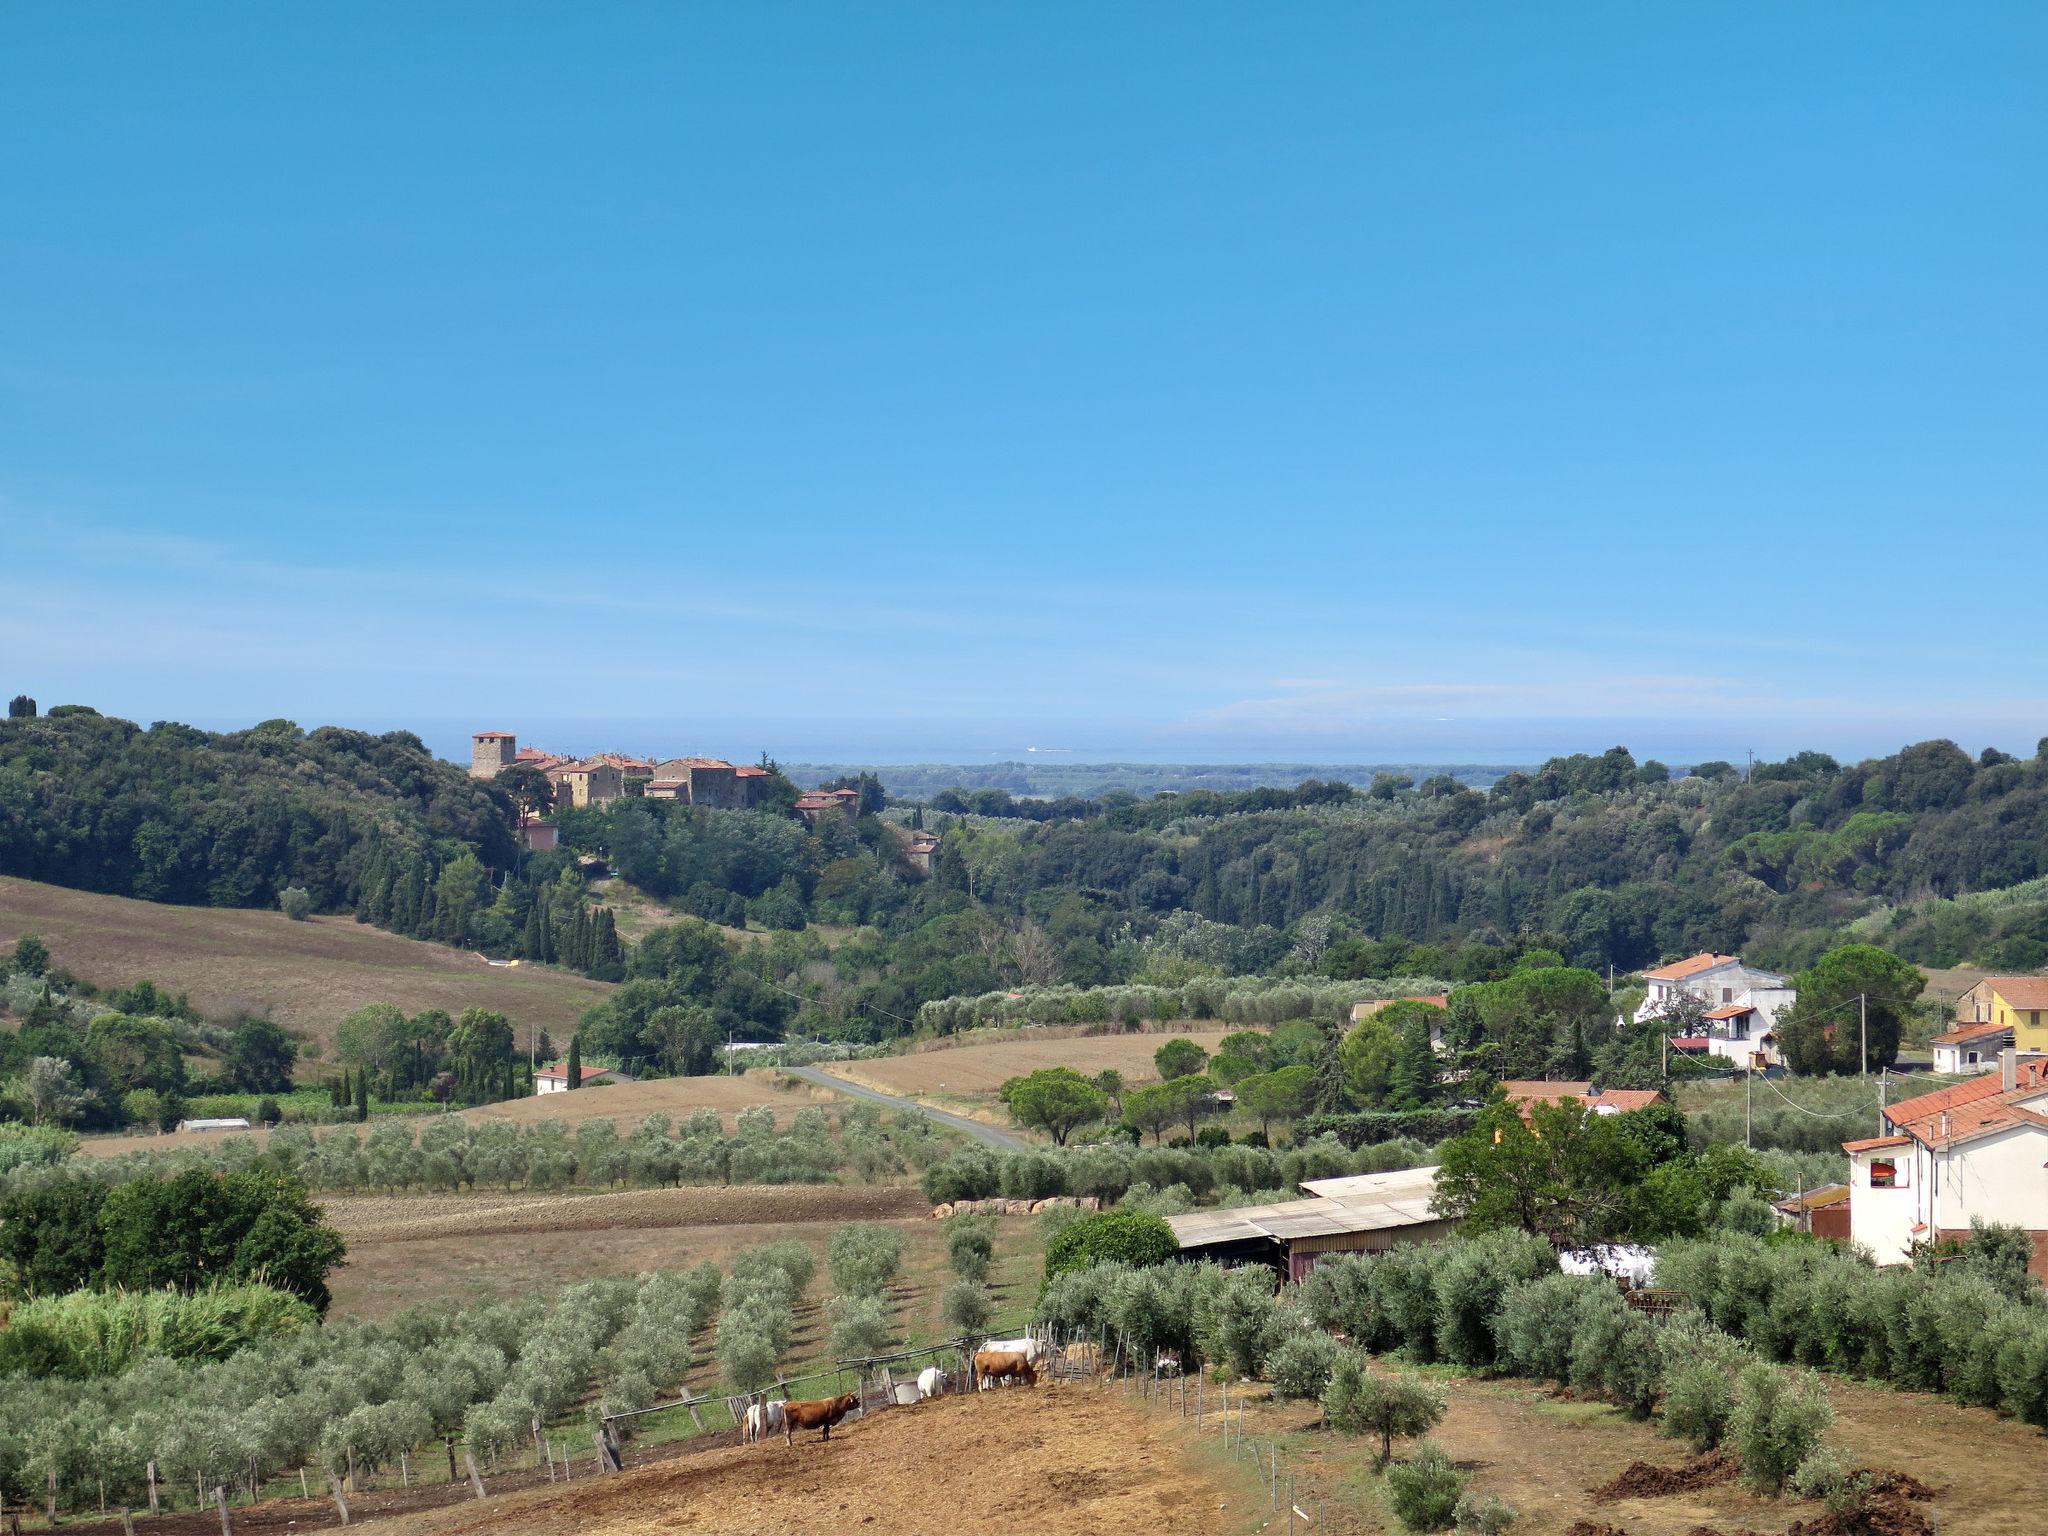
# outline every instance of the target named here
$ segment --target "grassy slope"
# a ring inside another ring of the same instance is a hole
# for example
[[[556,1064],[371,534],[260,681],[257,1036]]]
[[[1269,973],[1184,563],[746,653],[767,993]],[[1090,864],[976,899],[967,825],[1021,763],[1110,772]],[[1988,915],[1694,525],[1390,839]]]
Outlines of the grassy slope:
[[[564,1041],[583,1011],[608,993],[608,986],[547,967],[491,968],[469,953],[389,934],[338,916],[295,923],[274,912],[171,906],[0,877],[0,942],[10,946],[20,932],[38,932],[49,946],[55,963],[101,986],[125,986],[145,977],[174,992],[185,992],[204,1013],[220,1017],[241,1009],[265,1013],[300,1036],[331,1048],[335,1027],[352,1009],[386,1000],[411,1012],[437,1007],[456,1014],[470,1005],[498,1009],[512,1019],[523,1041],[527,1026],[543,1028]]]

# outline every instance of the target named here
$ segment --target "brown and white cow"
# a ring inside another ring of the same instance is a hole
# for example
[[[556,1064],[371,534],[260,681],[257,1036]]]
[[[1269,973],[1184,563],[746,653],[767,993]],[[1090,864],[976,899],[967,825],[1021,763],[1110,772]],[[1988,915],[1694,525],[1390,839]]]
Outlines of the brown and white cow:
[[[980,1390],[985,1390],[1004,1381],[1019,1381],[1028,1386],[1035,1386],[1037,1379],[1036,1367],[1027,1354],[1021,1351],[984,1351],[977,1352],[974,1358],[974,1366]]]
[[[829,1399],[787,1402],[783,1406],[786,1444],[793,1445],[795,1432],[799,1429],[821,1428],[823,1440],[829,1441],[831,1427],[860,1406],[860,1398],[857,1392]]]

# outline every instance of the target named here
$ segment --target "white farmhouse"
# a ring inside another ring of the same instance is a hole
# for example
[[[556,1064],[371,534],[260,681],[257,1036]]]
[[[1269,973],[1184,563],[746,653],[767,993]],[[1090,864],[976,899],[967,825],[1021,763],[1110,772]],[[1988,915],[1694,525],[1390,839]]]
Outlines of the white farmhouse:
[[[540,1095],[566,1091],[570,1085],[566,1065],[550,1064],[539,1069],[534,1076],[534,1093]],[[580,1087],[632,1080],[619,1071],[596,1066],[582,1066],[580,1070]]]
[[[1933,1070],[1942,1075],[1961,1075],[1990,1072],[1998,1069],[2001,1053],[2015,1046],[2015,1030],[2013,1024],[1994,1022],[1973,1022],[1957,1024],[1931,1041]]]
[[[1638,1025],[1664,1016],[1681,997],[1690,996],[1704,1005],[1705,1035],[1682,1042],[1749,1071],[1779,1063],[1775,1027],[1779,1013],[1794,1001],[1796,993],[1785,976],[1746,965],[1738,956],[1704,952],[1644,973],[1646,996],[1632,1018]]]
[[[1850,1235],[1882,1265],[1909,1263],[1914,1245],[1966,1237],[1973,1219],[2016,1226],[2028,1231],[2034,1242],[2034,1275],[2048,1271],[2048,1055],[2003,1051],[1996,1072],[1890,1106],[1883,1113],[1887,1134],[1843,1143],[1850,1158]]]

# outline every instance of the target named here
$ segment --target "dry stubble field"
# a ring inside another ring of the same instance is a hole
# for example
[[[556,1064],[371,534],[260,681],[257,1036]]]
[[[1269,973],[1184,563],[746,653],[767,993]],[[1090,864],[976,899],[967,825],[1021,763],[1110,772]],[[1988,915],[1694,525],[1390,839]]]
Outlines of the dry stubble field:
[[[991,1102],[1004,1080],[1042,1068],[1065,1065],[1090,1076],[1106,1069],[1116,1069],[1132,1084],[1157,1080],[1152,1055],[1169,1039],[1188,1039],[1211,1053],[1233,1027],[1219,1025],[1212,1029],[1171,1034],[1145,1033],[1046,1039],[1021,1029],[1016,1037],[886,1058],[825,1064],[825,1071],[882,1092],[908,1096],[927,1096],[969,1104]]]
[[[172,906],[0,877],[0,942],[10,946],[21,932],[37,932],[49,946],[55,963],[103,987],[122,987],[146,978],[175,993],[186,993],[203,1013],[220,1018],[241,1010],[262,1014],[331,1052],[335,1028],[350,1011],[373,1002],[393,1002],[410,1013],[437,1007],[456,1015],[471,1005],[503,1011],[520,1031],[541,1027],[564,1041],[586,1009],[609,994],[610,986],[546,967],[492,967],[467,952],[392,935],[342,916],[292,922],[277,912]]]

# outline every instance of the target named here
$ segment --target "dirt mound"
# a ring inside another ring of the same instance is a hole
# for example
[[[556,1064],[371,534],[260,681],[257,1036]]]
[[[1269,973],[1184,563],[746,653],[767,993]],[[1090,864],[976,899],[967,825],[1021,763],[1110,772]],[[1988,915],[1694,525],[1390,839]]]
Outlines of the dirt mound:
[[[1630,1536],[1626,1529],[1616,1526],[1582,1519],[1575,1522],[1567,1529],[1565,1536]]]
[[[1727,1452],[1716,1451],[1696,1456],[1676,1467],[1665,1467],[1641,1461],[1634,1462],[1607,1483],[1590,1490],[1592,1498],[1605,1501],[1627,1498],[1649,1498],[1699,1490],[1733,1481],[1739,1472],[1739,1462]]]
[[[1870,1488],[1857,1510],[1841,1515],[1824,1515],[1813,1520],[1795,1521],[1786,1536],[1935,1536],[1936,1528],[1931,1518],[1913,1505],[1933,1499],[1936,1491],[1908,1473],[1877,1468],[1863,1468],[1854,1475],[1870,1479]]]

